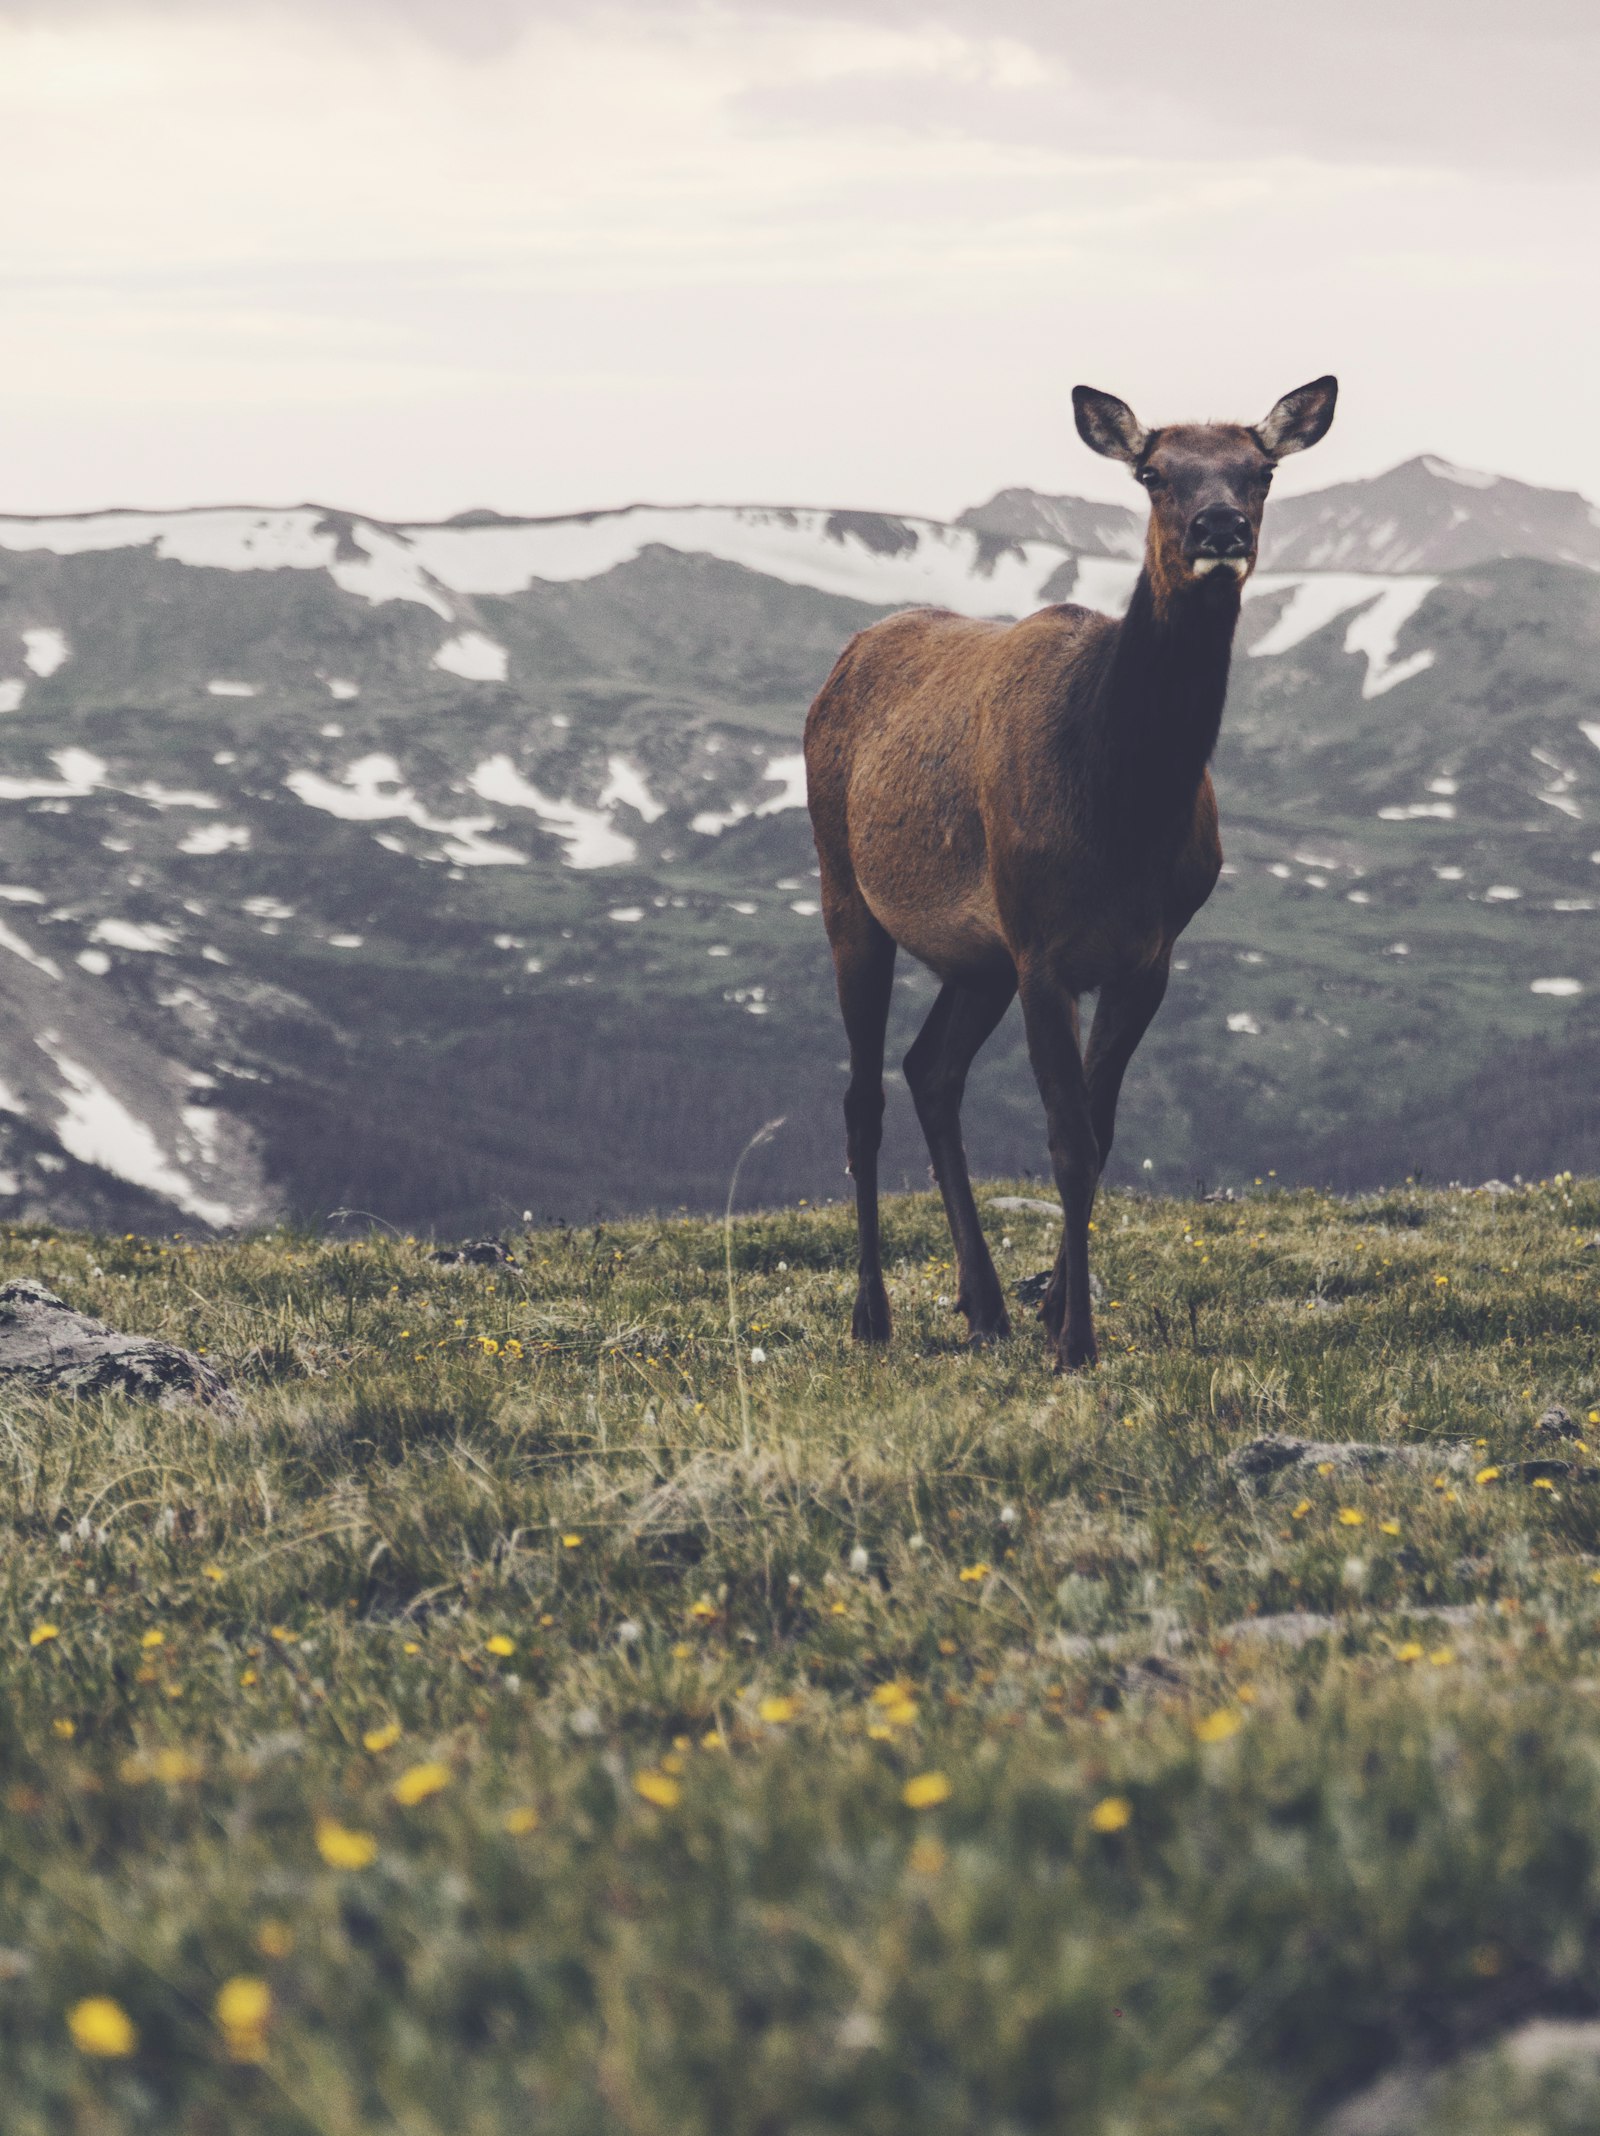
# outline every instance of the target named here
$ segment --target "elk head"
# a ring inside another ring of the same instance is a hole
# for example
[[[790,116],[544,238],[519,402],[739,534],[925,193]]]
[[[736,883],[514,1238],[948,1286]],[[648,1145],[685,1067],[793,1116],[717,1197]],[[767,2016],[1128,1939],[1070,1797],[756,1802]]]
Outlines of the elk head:
[[[1082,384],[1072,389],[1077,429],[1093,451],[1129,464],[1151,500],[1146,564],[1159,607],[1181,589],[1209,580],[1236,588],[1255,565],[1263,508],[1277,461],[1318,443],[1332,423],[1337,393],[1337,380],[1328,375],[1284,395],[1263,422],[1250,426],[1231,424],[1179,424],[1146,431],[1123,400]]]

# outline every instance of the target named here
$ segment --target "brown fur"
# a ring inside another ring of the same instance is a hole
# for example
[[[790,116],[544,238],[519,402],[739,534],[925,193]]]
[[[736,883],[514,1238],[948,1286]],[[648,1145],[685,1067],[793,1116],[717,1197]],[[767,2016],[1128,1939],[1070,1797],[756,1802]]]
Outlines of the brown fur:
[[[887,1340],[890,1319],[879,1259],[876,1167],[881,1136],[883,1047],[896,946],[906,948],[945,983],[904,1067],[953,1230],[959,1271],[958,1303],[976,1340],[1008,1333],[1006,1306],[974,1205],[960,1133],[959,1108],[970,1063],[1019,992],[1065,1220],[1061,1251],[1042,1310],[1061,1367],[1095,1360],[1087,1254],[1087,1219],[1111,1143],[1122,1076],[1164,993],[1174,941],[1212,891],[1222,862],[1208,765],[1221,715],[1241,581],[1230,569],[1194,570],[1205,542],[1222,537],[1252,563],[1274,452],[1243,426],[1178,426],[1146,435],[1121,403],[1094,394],[1079,427],[1096,448],[1130,460],[1153,498],[1144,567],[1123,621],[1062,604],[1007,626],[928,609],[892,616],[851,640],[810,710],[804,735],[810,807],[820,865],[823,910],[852,1057],[845,1112],[862,1250],[853,1331],[860,1340]],[[1079,1048],[1078,996],[1099,992],[1087,1054]]]

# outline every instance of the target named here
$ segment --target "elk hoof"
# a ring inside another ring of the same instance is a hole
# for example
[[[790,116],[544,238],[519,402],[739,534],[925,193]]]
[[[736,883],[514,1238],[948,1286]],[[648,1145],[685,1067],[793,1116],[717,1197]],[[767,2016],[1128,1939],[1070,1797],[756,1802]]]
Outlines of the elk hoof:
[[[1098,1349],[1091,1331],[1087,1336],[1080,1338],[1069,1334],[1062,1339],[1057,1351],[1055,1369],[1057,1373],[1075,1372],[1093,1367],[1098,1363]]]
[[[871,1285],[864,1283],[858,1291],[852,1317],[852,1337],[857,1343],[886,1344],[890,1339],[891,1324],[890,1311],[886,1294],[881,1281]]]
[[[1012,1331],[1009,1316],[1002,1303],[985,1310],[962,1308],[968,1321],[969,1342],[973,1348],[982,1348],[1009,1337]]]

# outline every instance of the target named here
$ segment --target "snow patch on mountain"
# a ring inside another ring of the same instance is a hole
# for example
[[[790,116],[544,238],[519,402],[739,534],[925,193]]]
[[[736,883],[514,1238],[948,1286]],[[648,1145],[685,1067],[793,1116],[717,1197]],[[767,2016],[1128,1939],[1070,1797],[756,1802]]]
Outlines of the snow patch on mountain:
[[[703,811],[692,817],[691,828],[701,835],[715,835],[746,818],[761,818],[806,805],[807,793],[804,755],[798,752],[770,758],[761,776],[765,781],[778,783],[780,792],[757,805],[737,799],[724,811]]]
[[[1344,651],[1363,654],[1368,662],[1362,695],[1370,700],[1432,665],[1435,655],[1428,649],[1398,661],[1394,658],[1399,634],[1439,583],[1437,577],[1339,573],[1304,575],[1265,574],[1251,581],[1246,594],[1252,598],[1289,591],[1289,599],[1268,630],[1248,648],[1252,657],[1273,657],[1291,651],[1352,609],[1358,610],[1346,631]]]
[[[0,946],[53,979],[59,980],[62,976],[59,966],[50,958],[39,953],[20,935],[6,923],[0,921]]]
[[[642,774],[623,756],[613,753],[608,759],[608,780],[599,797],[601,808],[619,804],[632,807],[647,824],[652,823],[665,813],[665,804],[656,800]]]
[[[102,760],[82,748],[70,747],[50,754],[60,776],[56,781],[21,777],[0,777],[0,800],[27,800],[39,798],[86,798],[105,782],[109,769]]]
[[[409,786],[404,785],[398,762],[387,753],[373,753],[350,764],[337,782],[309,769],[291,771],[283,782],[303,803],[348,821],[406,820],[445,839],[441,854],[454,865],[526,865],[529,856],[484,838],[483,834],[494,827],[493,817],[447,819],[433,816]]]
[[[479,631],[466,631],[446,640],[434,653],[431,665],[469,680],[503,682],[507,677],[508,657],[506,649]]]
[[[171,954],[178,944],[178,937],[174,929],[143,924],[116,917],[107,917],[97,923],[90,936],[91,941],[139,953],[152,954]]]
[[[68,1057],[52,1034],[40,1034],[35,1043],[56,1068],[66,1087],[60,1095],[63,1110],[53,1126],[56,1138],[69,1155],[167,1199],[185,1212],[213,1226],[226,1226],[235,1220],[230,1205],[201,1193],[177,1163],[168,1159],[152,1129],[85,1067]]]
[[[1421,465],[1429,474],[1439,479],[1464,487],[1481,490],[1496,488],[1502,480],[1498,475],[1481,471],[1463,468],[1436,456],[1424,454],[1421,458]]]
[[[468,783],[476,794],[499,805],[530,810],[564,842],[566,864],[578,870],[628,864],[638,856],[635,841],[615,828],[612,816],[603,808],[590,808],[572,801],[548,796],[530,782],[505,754],[496,755],[475,766]]]
[[[232,849],[245,850],[251,845],[251,833],[248,827],[219,824],[206,824],[189,831],[180,842],[179,851],[190,856],[214,856]]]
[[[47,678],[56,672],[70,656],[68,643],[64,631],[52,626],[26,628],[22,632],[25,665],[39,678]]]

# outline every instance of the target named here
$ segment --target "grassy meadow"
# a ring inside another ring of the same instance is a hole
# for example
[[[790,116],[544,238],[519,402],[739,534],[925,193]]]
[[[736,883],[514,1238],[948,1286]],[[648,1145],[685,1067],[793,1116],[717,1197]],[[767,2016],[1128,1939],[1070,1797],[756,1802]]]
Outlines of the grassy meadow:
[[[696,1217],[527,1234],[514,1267],[439,1268],[418,1241],[290,1236],[218,1245],[7,1232],[0,1276],[33,1276],[116,1325],[202,1348],[242,1398],[238,1416],[6,1393],[0,1405],[0,2047],[6,2136],[443,2136],[812,2136],[1305,2135],[1379,2072],[1412,2061],[1455,2071],[1429,2136],[1593,2129],[1600,2090],[1494,2059],[1494,2041],[1528,2018],[1600,2014],[1600,1483],[1577,1474],[1600,1448],[1600,1184],[1561,1179],[1499,1196],[1408,1188],[1347,1202],[1265,1186],[1233,1203],[1105,1198],[1096,1227],[1104,1363],[1071,1382],[1052,1378],[1029,1310],[1007,1344],[963,1349],[942,1213],[929,1195],[886,1205],[895,1344],[882,1356],[850,1348],[853,1228],[844,1206],[740,1217],[733,1226],[734,1339],[722,1226]],[[1310,1467],[1252,1485],[1227,1456],[1264,1432],[1424,1448],[1412,1465]],[[1030,1211],[986,1217],[1007,1285],[1047,1265],[1056,1226]],[[1537,1429],[1552,1402],[1572,1413],[1582,1444]],[[1548,1456],[1576,1470],[1529,1479],[1511,1465]]]

